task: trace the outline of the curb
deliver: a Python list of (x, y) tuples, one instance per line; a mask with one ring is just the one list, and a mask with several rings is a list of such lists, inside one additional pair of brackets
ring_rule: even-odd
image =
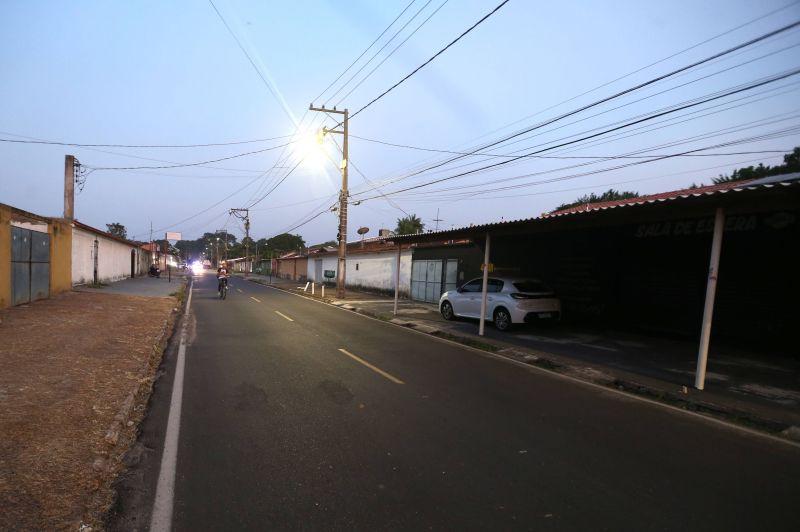
[(674, 392), (627, 378), (621, 378), (593, 367), (567, 363), (553, 359), (550, 353), (515, 347), (500, 347), (487, 340), (446, 332), (430, 325), (395, 317), (388, 319), (368, 310), (350, 305), (345, 302), (328, 298), (314, 297), (306, 293), (263, 282), (251, 278), (247, 280), (345, 309), (402, 327), (448, 340), (554, 373), (633, 395), (640, 396), (667, 405), (713, 418), (722, 420), (752, 429), (795, 443), (800, 442), (800, 427), (782, 423), (746, 410), (724, 406), (689, 397), (685, 392)]
[[(107, 445), (101, 456), (96, 457), (91, 466), (92, 470), (99, 474), (111, 474), (116, 466), (122, 460), (123, 455), (113, 456), (113, 452), (119, 441), (121, 433), (127, 428), (133, 426), (134, 422), (130, 419), (136, 408), (136, 399), (149, 392), (152, 388), (154, 380), (151, 370), (159, 367), (165, 351), (175, 330), (175, 325), (184, 316), (186, 304), (188, 297), (184, 297), (180, 307), (173, 307), (172, 315), (165, 319), (161, 333), (157, 340), (153, 345), (153, 352), (145, 361), (137, 375), (136, 382), (123, 401), (112, 422), (106, 432), (104, 440)], [(101, 495), (97, 490), (87, 502), (87, 508), (93, 505)], [(184, 282), (183, 286), (185, 291), (188, 283)]]

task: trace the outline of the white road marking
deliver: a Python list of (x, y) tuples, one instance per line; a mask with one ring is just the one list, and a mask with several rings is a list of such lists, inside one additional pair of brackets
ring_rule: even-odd
[(291, 322), (295, 321), (293, 319), (280, 312), (276, 310), (275, 313), (279, 315), (289, 321)]
[(250, 298), (255, 301), (259, 303), (261, 302), (260, 300), (256, 298), (251, 296)]
[(174, 502), (178, 444), (179, 436), (185, 363), (188, 317), (190, 309), (193, 282), (189, 289), (189, 294), (182, 326), (169, 412), (163, 452), (150, 524), (150, 531), (157, 532), (166, 532), (172, 530), (172, 519)]
[(242, 290), (237, 288), (237, 290), (239, 293), (243, 293), (243, 291)]
[(353, 354), (344, 349), (340, 348), (339, 351), (379, 374), (391, 381), (397, 384), (405, 384), (402, 380), (398, 379), (386, 372)]

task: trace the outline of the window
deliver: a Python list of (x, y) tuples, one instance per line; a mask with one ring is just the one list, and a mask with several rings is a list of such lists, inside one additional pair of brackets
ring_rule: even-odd
[(463, 292), (482, 292), (482, 279), (474, 279), (462, 285), (461, 290)]
[(504, 282), (498, 279), (488, 279), (487, 293), (492, 293), (499, 292), (503, 289)]

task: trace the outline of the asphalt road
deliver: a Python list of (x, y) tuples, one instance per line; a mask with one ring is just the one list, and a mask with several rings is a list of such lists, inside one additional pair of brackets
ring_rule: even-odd
[[(799, 530), (800, 518), (797, 495), (800, 484), (800, 448), (598, 388), (564, 379), (373, 319), (239, 279), (233, 280), (228, 300), (217, 300), (213, 276), (195, 278), (191, 313), (196, 327), (187, 349), (172, 528), (179, 530)], [(141, 527), (147, 521), (160, 461), (172, 373), (170, 366), (157, 388), (131, 470), (120, 486), (121, 500), (110, 529)]]

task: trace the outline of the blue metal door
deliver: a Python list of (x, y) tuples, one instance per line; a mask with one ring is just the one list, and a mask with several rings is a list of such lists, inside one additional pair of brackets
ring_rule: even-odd
[(50, 238), (48, 234), (12, 226), (12, 263), (12, 301), (14, 306), (49, 297), (49, 276)]

